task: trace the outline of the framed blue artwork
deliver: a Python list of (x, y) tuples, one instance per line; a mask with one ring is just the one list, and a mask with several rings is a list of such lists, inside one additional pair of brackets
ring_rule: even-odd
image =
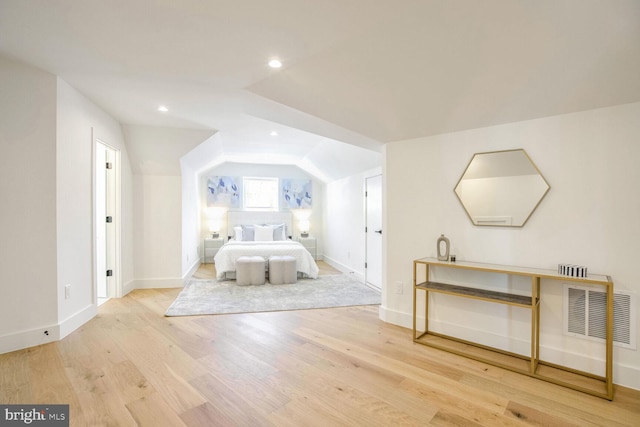
[(290, 179), (282, 179), (281, 184), (282, 206), (286, 208), (312, 208), (312, 180)]
[(236, 177), (220, 176), (213, 176), (207, 178), (207, 206), (221, 206), (231, 208), (240, 208), (240, 199), (241, 189), (240, 187), (241, 179)]

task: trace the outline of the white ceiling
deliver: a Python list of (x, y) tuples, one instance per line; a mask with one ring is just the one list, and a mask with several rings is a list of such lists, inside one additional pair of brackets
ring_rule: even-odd
[[(380, 147), (387, 142), (626, 103), (640, 101), (640, 0), (446, 0), (242, 0), (79, 1), (75, 0), (0, 0), (0, 54), (19, 59), (54, 73), (93, 100), (128, 128), (127, 144), (140, 174), (172, 169), (157, 162), (178, 162), (175, 158), (154, 159), (155, 146), (146, 139), (137, 139), (134, 134), (153, 134), (149, 127), (217, 132), (209, 152), (219, 156), (211, 164), (230, 159), (291, 163), (314, 169), (328, 181), (380, 164)], [(181, 148), (167, 151), (176, 155), (196, 146), (191, 133)], [(270, 70), (265, 63), (276, 55), (285, 63), (281, 70)], [(160, 103), (170, 107), (168, 114), (155, 111)]]

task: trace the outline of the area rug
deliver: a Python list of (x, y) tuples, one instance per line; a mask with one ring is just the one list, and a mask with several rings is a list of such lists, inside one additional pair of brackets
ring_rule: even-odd
[(223, 281), (191, 279), (166, 312), (164, 316), (184, 316), (278, 311), (365, 305), (376, 305), (381, 303), (381, 294), (348, 275), (332, 275), (330, 276), (320, 276), (316, 279), (300, 279), (294, 284), (273, 285), (269, 284), (252, 286), (238, 286), (234, 280)]

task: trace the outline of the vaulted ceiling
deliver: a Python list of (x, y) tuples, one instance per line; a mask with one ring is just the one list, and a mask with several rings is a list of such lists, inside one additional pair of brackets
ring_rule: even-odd
[[(328, 181), (380, 164), (380, 148), (384, 143), (631, 102), (640, 100), (640, 2), (636, 0), (480, 0), (273, 0), (91, 1), (63, 0), (0, 0), (0, 53), (54, 73), (94, 101), (125, 126), (126, 141), (135, 158), (134, 170), (143, 173), (156, 162), (178, 162), (175, 157), (196, 147), (198, 134), (205, 138), (217, 160), (297, 164), (317, 170)], [(165, 159), (148, 158), (156, 149), (148, 136), (167, 128), (180, 129), (165, 132), (176, 137)], [(284, 63), (281, 69), (269, 69), (267, 61), (276, 57)], [(168, 106), (169, 112), (157, 112), (160, 104)], [(182, 143), (180, 132), (188, 134)]]

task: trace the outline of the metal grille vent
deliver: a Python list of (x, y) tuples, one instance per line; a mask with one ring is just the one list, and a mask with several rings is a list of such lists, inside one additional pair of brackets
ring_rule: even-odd
[[(565, 334), (599, 340), (604, 340), (606, 336), (606, 292), (589, 288), (567, 285), (565, 296)], [(613, 337), (615, 345), (636, 349), (635, 336), (635, 320), (636, 308), (635, 300), (632, 295), (624, 292), (614, 292), (614, 330)]]

